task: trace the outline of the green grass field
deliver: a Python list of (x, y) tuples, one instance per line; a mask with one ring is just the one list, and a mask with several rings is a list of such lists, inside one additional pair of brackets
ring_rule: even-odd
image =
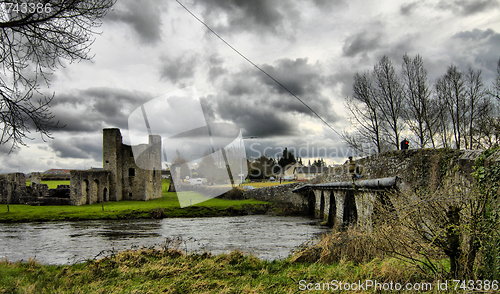
[[(47, 184), (49, 189), (53, 189), (57, 188), (58, 185), (70, 185), (70, 181), (69, 180), (67, 181), (41, 181), (41, 184)], [(31, 184), (31, 182), (30, 181), (26, 181), (27, 186), (30, 186)]]
[[(252, 182), (244, 183), (243, 186), (252, 186), (256, 188), (268, 187), (271, 186), (280, 185), (280, 183), (279, 181), (275, 181), (273, 182)], [(287, 182), (282, 182), (281, 185), (295, 183), (298, 181), (285, 181)]]
[[(169, 180), (162, 180), (162, 198), (146, 201), (125, 201), (98, 203), (89, 205), (77, 206), (34, 206), (15, 204), (8, 205), (4, 204), (0, 205), (0, 222), (18, 222), (41, 221), (74, 220), (103, 219), (144, 218), (150, 218), (154, 216), (165, 217), (182, 217), (215, 216), (229, 215), (243, 209), (254, 209), (261, 212), (270, 203), (251, 199), (245, 200), (229, 200), (213, 198), (189, 207), (180, 208), (176, 193), (168, 192)], [(183, 196), (193, 198), (193, 202), (205, 200), (206, 198), (194, 192), (188, 192)]]

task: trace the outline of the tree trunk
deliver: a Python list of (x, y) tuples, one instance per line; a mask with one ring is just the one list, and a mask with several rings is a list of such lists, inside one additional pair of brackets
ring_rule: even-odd
[(448, 209), (447, 213), (448, 223), (446, 235), (447, 235), (448, 248), (445, 252), (448, 256), (450, 260), (450, 273), (453, 279), (457, 279), (461, 278), (462, 272), (460, 262), (461, 253), (460, 244), (459, 223), (460, 221), (459, 208), (453, 206)]

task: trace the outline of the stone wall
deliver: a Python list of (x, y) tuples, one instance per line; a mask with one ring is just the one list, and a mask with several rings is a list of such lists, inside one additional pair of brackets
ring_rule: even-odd
[(61, 185), (54, 189), (48, 189), (47, 184), (42, 184), (32, 183), (31, 186), (26, 186), (26, 179), (23, 173), (12, 173), (8, 174), (0, 175), (0, 203), (5, 204), (18, 204), (41, 205), (66, 205), (70, 204), (69, 198), (70, 192), (69, 186)]
[(109, 192), (111, 201), (130, 200), (148, 200), (162, 197), (161, 190), (161, 137), (153, 135), (148, 136), (148, 144), (143, 144), (131, 146), (122, 143), (122, 137), (119, 129), (103, 129), (103, 169), (110, 172), (110, 179)]
[(71, 205), (80, 205), (97, 203), (109, 201), (110, 181), (110, 177), (111, 173), (109, 171), (75, 170), (70, 171), (70, 201)]
[(41, 173), (37, 172), (32, 172), (31, 175), (31, 181), (32, 185), (33, 183), (37, 184), (41, 184), (42, 178), (42, 177)]
[(280, 185), (248, 190), (245, 192), (244, 197), (248, 199), (252, 198), (257, 200), (273, 202), (289, 203), (298, 210), (302, 212), (306, 213), (309, 204), (307, 199), (303, 197), (299, 194), (290, 192), (294, 189), (307, 183), (308, 182), (303, 182), (299, 183), (296, 183)]
[(12, 173), (0, 175), (0, 203), (5, 204), (16, 203), (20, 203), (20, 199), (25, 195), (27, 190), (26, 185), (26, 179), (23, 173)]
[[(471, 181), (471, 175), (475, 159), (482, 153), (480, 151), (445, 149), (423, 149), (415, 150), (411, 149), (409, 150), (391, 151), (355, 160), (355, 164), (360, 172), (355, 180), (361, 180), (391, 177), (397, 176), (404, 183), (410, 187), (416, 187), (433, 190), (440, 185), (445, 177), (449, 178), (451, 173), (457, 173), (466, 180)], [(333, 182), (351, 181), (352, 179), (348, 171), (349, 167), (347, 162), (346, 164), (332, 168), (329, 173), (318, 177), (318, 182), (324, 183)]]

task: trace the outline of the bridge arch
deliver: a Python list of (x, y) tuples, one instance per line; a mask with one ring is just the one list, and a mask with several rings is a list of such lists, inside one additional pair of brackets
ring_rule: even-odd
[(82, 191), (83, 199), (85, 199), (85, 204), (90, 204), (91, 202), (90, 198), (89, 197), (89, 181), (85, 179), (82, 184)]
[(108, 191), (107, 187), (104, 187), (103, 192), (103, 200), (104, 202), (108, 202), (109, 200)]
[(316, 199), (314, 191), (311, 189), (309, 189), (306, 197), (308, 202), (307, 206), (308, 212), (308, 216), (314, 217), (315, 215)]
[(98, 179), (94, 179), (93, 183), (92, 194), (92, 201), (93, 203), (97, 203), (102, 202), (102, 200), (99, 194), (99, 181)]
[(330, 227), (334, 227), (336, 226), (337, 212), (336, 200), (335, 195), (333, 189), (330, 193), (329, 199), (328, 216), (327, 225)]
[(347, 190), (345, 194), (345, 198), (343, 208), (343, 224), (342, 222), (343, 229), (347, 228), (349, 226), (355, 225), (357, 224), (358, 216), (358, 212), (356, 204), (356, 201), (353, 190)]
[[(401, 181), (396, 177), (390, 177), (386, 178), (372, 179), (367, 180), (338, 182), (314, 184), (309, 184), (296, 188), (291, 192), (301, 194), (303, 198), (308, 204), (308, 215), (312, 216), (321, 217), (326, 221), (327, 225), (341, 229), (354, 225), (360, 225), (370, 230), (373, 223), (373, 219), (376, 214), (377, 201), (383, 204), (378, 209), (384, 207), (394, 212), (394, 217), (397, 217), (396, 212), (392, 203), (396, 193), (400, 190)], [(325, 197), (327, 194), (330, 190), (330, 195)]]
[(319, 218), (323, 220), (324, 219), (325, 211), (325, 200), (324, 191), (321, 191), (320, 200), (319, 217)]

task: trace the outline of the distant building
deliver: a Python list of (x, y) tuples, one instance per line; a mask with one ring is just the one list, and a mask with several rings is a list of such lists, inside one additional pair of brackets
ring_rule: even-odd
[(282, 178), (285, 179), (295, 179), (297, 175), (297, 169), (303, 167), (302, 163), (296, 162), (295, 163), (287, 165), (285, 167), (283, 171)]
[(322, 174), (328, 172), (329, 167), (306, 166), (308, 167), (302, 167), (296, 168), (296, 180), (299, 181), (305, 181), (313, 179)]

